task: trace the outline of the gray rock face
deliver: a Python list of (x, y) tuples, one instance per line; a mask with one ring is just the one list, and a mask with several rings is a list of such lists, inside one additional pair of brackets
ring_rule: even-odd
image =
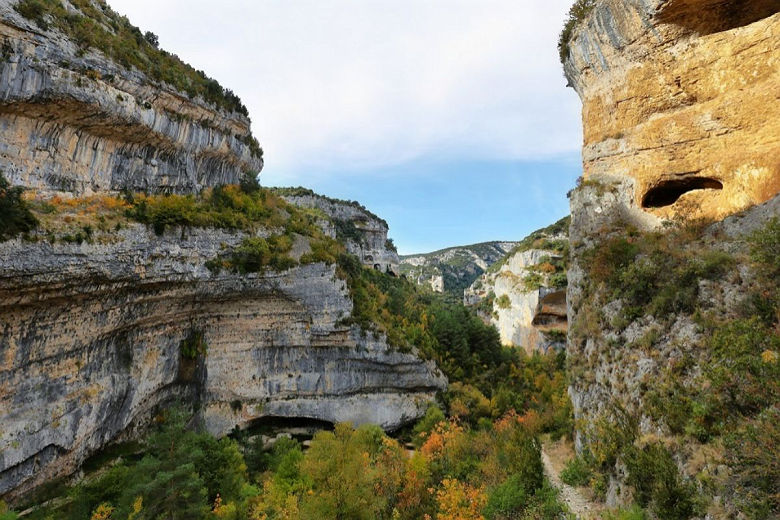
[[(670, 448), (684, 474), (692, 467), (686, 461), (701, 456), (694, 441), (679, 442), (680, 437), (671, 434), (668, 426), (651, 417), (649, 396), (661, 383), (668, 370), (685, 360), (693, 368), (679, 375), (678, 381), (683, 387), (693, 384), (701, 363), (709, 358), (709, 348), (700, 328), (690, 314), (676, 314), (665, 322), (649, 315), (618, 325), (624, 303), (618, 299), (610, 299), (602, 306), (586, 278), (584, 253), (611, 234), (621, 235), (629, 225), (645, 230), (656, 229), (660, 224), (660, 220), (635, 208), (631, 200), (631, 181), (601, 178), (574, 191), (571, 198), (572, 221), (570, 231), (572, 264), (569, 270), (567, 303), (570, 328), (567, 346), (569, 390), (575, 417), (575, 441), (578, 452), (588, 447), (588, 426), (618, 405), (638, 419), (640, 435), (663, 440)], [(769, 202), (711, 225), (694, 245), (703, 255), (706, 250), (726, 251), (739, 260), (745, 253), (745, 236), (780, 214), (780, 195)], [(734, 315), (754, 283), (747, 261), (742, 261), (720, 279), (699, 281), (697, 305), (703, 312), (726, 319)], [(625, 472), (618, 471), (611, 481), (607, 496), (608, 506), (624, 505), (631, 498), (626, 493)]]
[(350, 229), (351, 233), (345, 237), (338, 229), (324, 229), (331, 237), (343, 240), (347, 248), (347, 252), (358, 257), (363, 265), (385, 272), (398, 275), (399, 257), (396, 251), (388, 246), (388, 225), (385, 221), (354, 202), (336, 200), (314, 194), (308, 195), (283, 196), (287, 202), (301, 207), (319, 209), (334, 221), (343, 225)]
[(0, 37), (3, 47), (3, 59), (0, 63), (0, 168), (12, 183), (38, 189), (84, 193), (128, 188), (139, 191), (194, 192), (206, 186), (235, 183), (244, 170), (261, 171), (263, 164), (261, 156), (248, 145), (251, 137), (248, 118), (236, 113), (228, 114), (199, 99), (193, 99), (165, 85), (153, 86), (149, 79), (135, 69), (125, 69), (95, 50), (82, 53), (74, 43), (54, 29), (43, 31), (13, 10), (14, 0), (1, 0), (0, 5)]
[(500, 335), (502, 344), (509, 346), (518, 346), (530, 353), (537, 351), (543, 352), (551, 348), (563, 348), (562, 342), (547, 337), (544, 332), (552, 330), (566, 331), (565, 309), (561, 311), (562, 319), (552, 324), (537, 324), (536, 319), (542, 311), (544, 304), (551, 296), (561, 292), (553, 288), (544, 286), (531, 289), (525, 287), (524, 278), (533, 273), (532, 269), (546, 258), (560, 258), (558, 254), (553, 251), (530, 249), (510, 254), (497, 271), (484, 274), (464, 291), (464, 304), (469, 305), (477, 305), (490, 296), (494, 296), (491, 314), (486, 318), (496, 327)]
[[(423, 415), (427, 403), (447, 382), (433, 363), (390, 350), (383, 338), (338, 323), (353, 310), (344, 281), (335, 276), (335, 266), (313, 264), (261, 275), (212, 274), (203, 263), (246, 236), (213, 230), (172, 230), (159, 238), (138, 224), (108, 237), (95, 237), (104, 244), (54, 245), (16, 240), (0, 244), (0, 496), (11, 499), (52, 478), (73, 473), (87, 456), (114, 440), (135, 437), (159, 407), (178, 399), (199, 404), (199, 417), (210, 433), (221, 435), (264, 417), (300, 417), (328, 421), (374, 422), (389, 430)], [(201, 331), (209, 347), (206, 355), (193, 361), (182, 357), (179, 343), (194, 331)]]

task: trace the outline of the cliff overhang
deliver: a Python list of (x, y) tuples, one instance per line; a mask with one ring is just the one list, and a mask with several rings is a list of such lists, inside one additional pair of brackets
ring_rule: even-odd
[(780, 5), (775, 0), (650, 0), (630, 3), (623, 0), (596, 0), (587, 16), (573, 29), (564, 64), (565, 76), (583, 101), (583, 168), (585, 180), (614, 176), (633, 180), (632, 205), (661, 220), (677, 216), (721, 218), (768, 200), (780, 192), (780, 127), (780, 105), (776, 96), (780, 88)]

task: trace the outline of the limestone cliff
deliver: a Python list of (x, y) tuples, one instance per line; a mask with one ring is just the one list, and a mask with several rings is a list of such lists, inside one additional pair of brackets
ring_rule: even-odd
[[(776, 244), (780, 199), (780, 130), (778, 126), (780, 82), (780, 4), (775, 0), (650, 0), (644, 1), (596, 0), (590, 13), (574, 29), (564, 64), (566, 76), (583, 100), (583, 178), (571, 195), (571, 257), (567, 294), (569, 325), (567, 359), (578, 452), (596, 468), (596, 490), (612, 506), (638, 501), (658, 518), (768, 518), (780, 511), (760, 483), (760, 456), (748, 462), (747, 453), (772, 451), (760, 437), (748, 438), (751, 428), (770, 432), (778, 406), (773, 375), (755, 388), (740, 356), (763, 360), (759, 370), (776, 374), (778, 278), (753, 258), (755, 233), (772, 236), (765, 243)], [(758, 402), (750, 411), (733, 403), (752, 391)], [(665, 505), (653, 486), (661, 486), (674, 500)], [(726, 392), (717, 377), (725, 377), (734, 384)], [(666, 509), (673, 501), (678, 508), (673, 517)]]
[(631, 205), (663, 219), (677, 214), (720, 218), (769, 199), (780, 191), (780, 58), (780, 4), (775, 0), (597, 0), (590, 14), (575, 28), (564, 64), (566, 76), (582, 99), (584, 136), (583, 159), (585, 180), (607, 175), (631, 179)]
[[(214, 274), (205, 267), (205, 262), (239, 243), (244, 235), (211, 230), (173, 229), (161, 237), (137, 224), (105, 239), (79, 245), (15, 241), (0, 244), (0, 411), (0, 495), (12, 497), (48, 480), (73, 472), (87, 456), (118, 438), (133, 438), (159, 407), (179, 398), (194, 405), (206, 429), (218, 436), (266, 417), (296, 417), (331, 422), (377, 423), (388, 429), (397, 427), (423, 414), (427, 402), (447, 383), (434, 364), (389, 349), (383, 337), (340, 324), (353, 308), (345, 282), (335, 275), (335, 267), (319, 263), (262, 275)], [(208, 346), (207, 354), (191, 361), (181, 356), (180, 343), (194, 331), (201, 333)]]
[(567, 328), (565, 291), (566, 279), (568, 217), (560, 222), (531, 234), (491, 267), (464, 291), (464, 304), (478, 307), (485, 319), (498, 328), (503, 345), (521, 347), (529, 353), (536, 351), (545, 351), (550, 348), (563, 348)]
[(493, 264), (501, 259), (516, 246), (518, 242), (504, 241), (496, 241), (449, 248), (431, 253), (414, 255), (406, 255), (401, 258), (400, 272), (421, 285), (428, 285), (436, 292), (447, 292), (459, 299), (463, 296), (463, 290), (470, 285)]
[(333, 237), (345, 243), (348, 253), (356, 256), (364, 266), (395, 275), (399, 273), (399, 257), (392, 241), (388, 239), (388, 223), (356, 202), (339, 200), (320, 195), (303, 188), (278, 189), (285, 200), (297, 206), (318, 210), (328, 217), (327, 232)]
[[(218, 107), (193, 91), (193, 96), (172, 86), (168, 81), (180, 80), (184, 82), (202, 81), (218, 97), (223, 91), (221, 86), (144, 41), (140, 32), (102, 3), (85, 0), (63, 3), (69, 24), (90, 22), (89, 36), (104, 35), (104, 39), (92, 46), (67, 33), (63, 16), (41, 16), (37, 22), (19, 14), (15, 0), (1, 0), (0, 5), (0, 45), (3, 49), (0, 64), (0, 168), (12, 183), (42, 189), (80, 193), (128, 188), (137, 191), (195, 192), (203, 187), (236, 182), (243, 170), (259, 172), (263, 165), (261, 150), (251, 135), (249, 118), (236, 109)], [(130, 55), (148, 66), (149, 73), (116, 62), (108, 55), (121, 44), (139, 47)], [(120, 32), (133, 29), (139, 37), (128, 42), (117, 42)], [(165, 65), (169, 75), (157, 81), (148, 76)]]

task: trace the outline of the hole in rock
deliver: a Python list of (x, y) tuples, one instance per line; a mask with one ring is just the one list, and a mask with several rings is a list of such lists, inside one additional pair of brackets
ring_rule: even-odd
[(702, 35), (712, 34), (745, 26), (773, 15), (780, 10), (780, 2), (776, 0), (669, 0), (661, 10), (659, 14), (659, 19), (664, 22), (680, 26)]
[(685, 193), (696, 190), (709, 189), (720, 190), (724, 187), (721, 182), (715, 179), (703, 177), (686, 177), (688, 178), (673, 179), (661, 181), (658, 185), (650, 189), (644, 196), (642, 200), (642, 208), (658, 208), (672, 205)]
[(275, 436), (281, 433), (287, 433), (300, 440), (310, 439), (317, 431), (324, 430), (333, 430), (334, 424), (330, 422), (313, 418), (301, 417), (265, 416), (250, 421), (242, 430), (245, 435), (251, 436), (260, 435)]

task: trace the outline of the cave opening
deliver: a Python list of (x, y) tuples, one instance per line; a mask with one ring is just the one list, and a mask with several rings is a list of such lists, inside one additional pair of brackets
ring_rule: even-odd
[(717, 190), (723, 189), (723, 184), (716, 179), (704, 177), (686, 177), (688, 178), (673, 179), (661, 181), (658, 185), (650, 189), (644, 196), (641, 204), (643, 208), (659, 208), (673, 205), (682, 195), (691, 191), (708, 189)]
[(662, 22), (674, 24), (693, 31), (701, 35), (706, 35), (743, 27), (773, 15), (780, 11), (780, 3), (776, 0), (670, 0), (660, 9), (659, 18)]

